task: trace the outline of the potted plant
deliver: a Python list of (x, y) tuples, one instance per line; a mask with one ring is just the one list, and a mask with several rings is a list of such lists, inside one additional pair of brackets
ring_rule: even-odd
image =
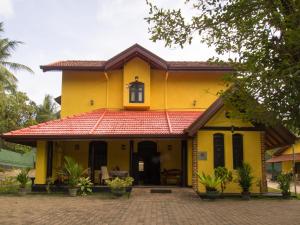
[(77, 195), (79, 179), (81, 176), (83, 172), (83, 168), (73, 159), (71, 157), (65, 156), (65, 162), (64, 166), (65, 172), (68, 177), (68, 181), (69, 189), (68, 189), (70, 196), (76, 197), (75, 196)]
[(124, 179), (122, 179), (118, 177), (117, 177), (112, 180), (106, 180), (106, 183), (110, 188), (112, 194), (117, 197), (120, 197), (126, 193), (126, 188), (131, 187), (134, 180), (132, 177), (127, 177)]
[(224, 191), (226, 188), (227, 183), (231, 182), (233, 178), (232, 174), (233, 173), (226, 168), (224, 167), (217, 167), (214, 171), (214, 173), (216, 177), (220, 178), (221, 182), (220, 184), (221, 188), (221, 196), (223, 196)]
[(279, 187), (282, 193), (282, 197), (286, 199), (290, 197), (291, 195), (290, 189), (290, 185), (292, 180), (292, 174), (290, 173), (280, 173), (277, 177), (277, 181), (279, 185)]
[(201, 175), (197, 173), (199, 180), (199, 182), (205, 186), (206, 192), (206, 196), (210, 199), (215, 199), (219, 197), (219, 191), (217, 190), (217, 186), (221, 183), (221, 179), (219, 177), (207, 175), (206, 176), (203, 172)]
[(92, 193), (92, 187), (93, 183), (91, 181), (89, 177), (82, 177), (80, 178), (79, 179), (78, 185), (79, 187), (79, 191), (82, 196), (86, 196), (88, 194)]
[(25, 195), (27, 193), (26, 186), (29, 180), (29, 178), (28, 174), (30, 170), (29, 168), (25, 168), (27, 169), (22, 169), (18, 175), (17, 175), (16, 179), (19, 183), (19, 192), (21, 195)]
[(250, 192), (249, 190), (253, 183), (254, 176), (253, 178), (252, 173), (252, 169), (250, 165), (246, 163), (243, 163), (242, 167), (240, 167), (237, 169), (238, 175), (238, 181), (240, 188), (241, 186), (242, 191), (241, 196), (242, 194), (242, 199), (247, 200), (251, 199), (250, 198)]

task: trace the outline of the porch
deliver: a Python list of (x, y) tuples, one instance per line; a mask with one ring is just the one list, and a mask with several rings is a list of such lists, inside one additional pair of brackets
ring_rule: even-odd
[(107, 169), (109, 177), (121, 176), (132, 176), (135, 180), (134, 184), (143, 186), (156, 185), (191, 186), (192, 180), (192, 150), (187, 146), (192, 143), (186, 139), (174, 138), (155, 138), (151, 139), (139, 138), (133, 139), (111, 139), (89, 140), (56, 140), (38, 141), (37, 144), (38, 151), (37, 155), (36, 174), (34, 189), (38, 189), (47, 183), (47, 178), (53, 178), (54, 182), (57, 188), (62, 187), (66, 184), (65, 180), (61, 178), (60, 173), (64, 165), (64, 157), (68, 156), (73, 158), (85, 169), (86, 173), (91, 179), (95, 186), (95, 190), (105, 189), (104, 183), (102, 178), (103, 172), (103, 167)]

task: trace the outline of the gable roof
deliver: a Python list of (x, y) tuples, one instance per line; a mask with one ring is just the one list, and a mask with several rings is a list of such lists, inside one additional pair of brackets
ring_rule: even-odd
[[(266, 137), (266, 147), (267, 149), (271, 149), (277, 147), (289, 145), (294, 143), (296, 139), (296, 136), (287, 129), (281, 125), (277, 125), (279, 126), (268, 127), (264, 127), (264, 129)], [(212, 105), (193, 122), (185, 131), (189, 136), (194, 136), (197, 132), (199, 129), (203, 128), (206, 123), (224, 106), (224, 101), (220, 98), (218, 98)]]
[(27, 140), (33, 140), (55, 138), (59, 139), (74, 138), (87, 139), (94, 138), (125, 137), (181, 137), (185, 136), (184, 129), (188, 127), (202, 112), (196, 111), (112, 111), (104, 109), (100, 109), (94, 111), (43, 123), (37, 125), (3, 134), (2, 138), (8, 141)]
[(88, 60), (87, 61), (81, 60), (72, 60), (58, 61), (50, 64), (44, 65), (39, 66), (44, 72), (49, 71), (77, 70), (102, 71), (104, 71), (122, 68), (124, 64), (133, 58), (138, 57), (150, 64), (151, 68), (172, 71), (234, 71), (231, 67), (227, 65), (215, 64), (206, 62), (196, 61), (166, 61), (150, 51), (143, 47), (137, 44), (135, 44), (113, 57), (106, 61)]

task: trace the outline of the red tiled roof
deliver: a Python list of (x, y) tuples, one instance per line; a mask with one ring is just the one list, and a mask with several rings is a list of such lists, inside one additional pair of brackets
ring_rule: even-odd
[(228, 65), (205, 62), (197, 61), (166, 61), (143, 47), (137, 44), (135, 44), (113, 57), (106, 61), (94, 61), (72, 60), (60, 61), (45, 65), (40, 66), (43, 71), (66, 70), (90, 70), (103, 71), (122, 68), (123, 64), (128, 61), (134, 57), (139, 57), (149, 62), (152, 68), (159, 69), (174, 71), (232, 71), (233, 69)]
[[(293, 155), (291, 154), (284, 154), (286, 155), (275, 156), (265, 162), (269, 163), (273, 163), (280, 162), (289, 161), (293, 161)], [(300, 153), (295, 153), (295, 159), (296, 161), (300, 161)]]
[(39, 137), (98, 137), (143, 136), (182, 136), (184, 133), (184, 129), (188, 127), (192, 122), (200, 116), (203, 112), (189, 111), (112, 111), (101, 109), (57, 120), (51, 121), (26, 128), (6, 133), (3, 136), (4, 139), (14, 138), (24, 138), (29, 137), (37, 139)]

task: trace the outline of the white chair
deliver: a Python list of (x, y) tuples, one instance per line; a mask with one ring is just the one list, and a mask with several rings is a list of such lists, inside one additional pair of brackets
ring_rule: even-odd
[(101, 184), (105, 184), (105, 180), (111, 179), (110, 174), (109, 176), (108, 170), (106, 166), (101, 166)]

